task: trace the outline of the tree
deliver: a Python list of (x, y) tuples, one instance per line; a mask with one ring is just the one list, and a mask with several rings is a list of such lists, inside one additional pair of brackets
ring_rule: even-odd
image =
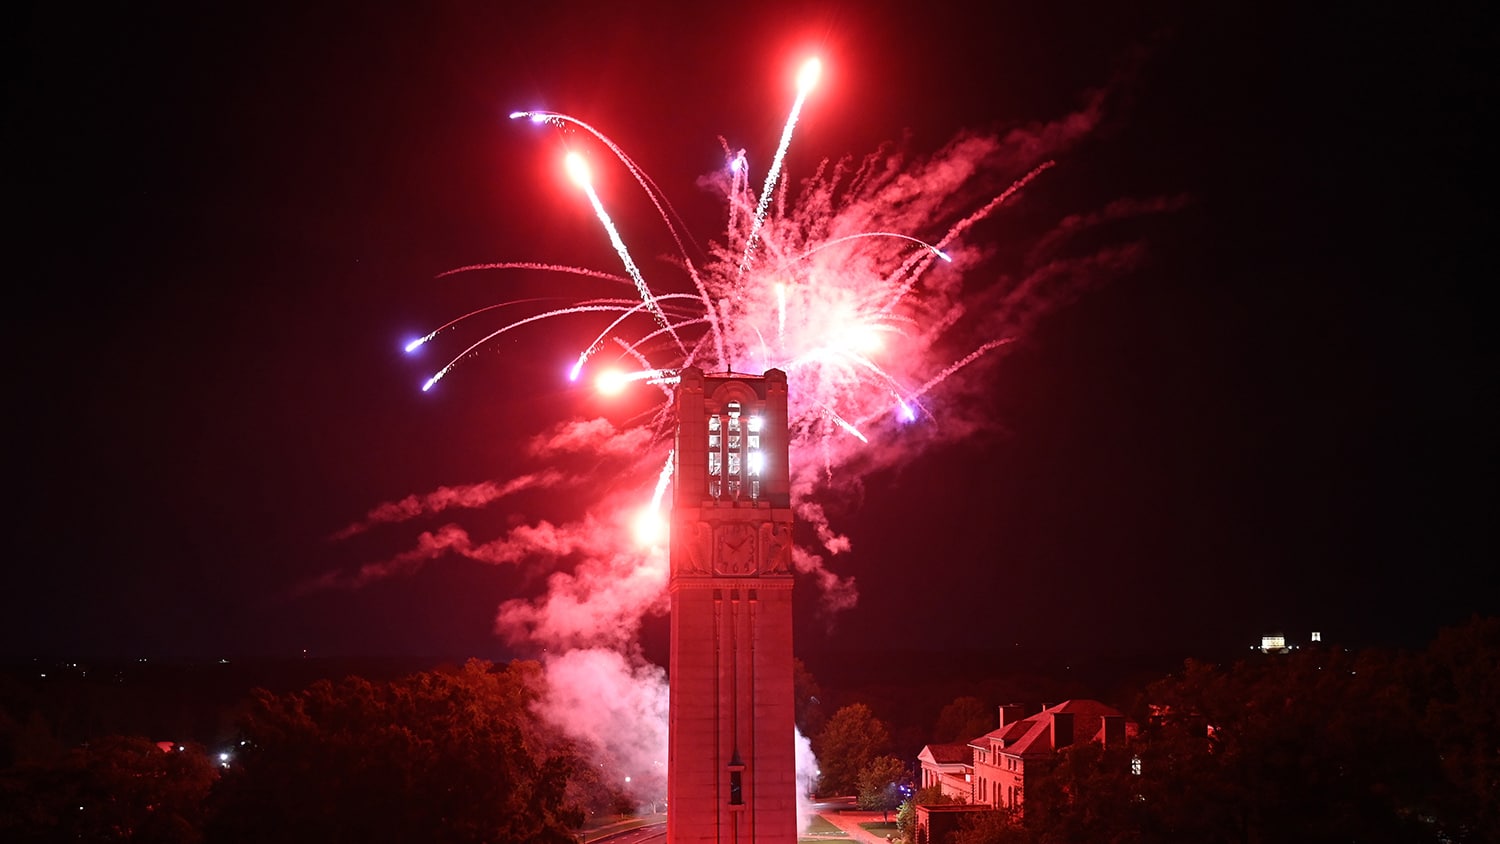
[(1467, 625), (1441, 631), (1422, 659), (1421, 697), (1415, 704), (1423, 708), (1423, 729), (1440, 757), (1445, 786), (1439, 815), (1447, 819), (1447, 834), (1455, 841), (1500, 841), (1500, 618), (1473, 618)]
[(56, 765), (26, 765), (6, 772), (0, 779), (0, 839), (19, 842), (65, 841), (146, 842), (153, 844), (195, 844), (203, 839), (204, 807), (218, 772), (201, 745), (185, 745), (167, 751), (145, 737), (106, 736), (70, 751)]
[(884, 812), (886, 821), (890, 811), (896, 809), (906, 796), (903, 786), (907, 776), (907, 769), (902, 760), (894, 756), (884, 755), (870, 760), (861, 770), (857, 779), (858, 790), (856, 804), (860, 809)]
[(259, 689), (239, 720), (245, 741), (238, 764), (225, 774), (218, 815), (212, 828), (215, 841), (234, 842), (479, 842), (514, 841), (570, 843), (583, 815), (566, 800), (566, 788), (581, 761), (570, 746), (532, 711), (540, 690), (540, 667), (530, 662), (499, 668), (472, 660), (460, 670), (421, 673), (382, 685), (352, 677), (335, 684), (324, 680), (300, 692), (278, 696)]
[(940, 743), (944, 742), (967, 741), (986, 734), (998, 727), (995, 709), (988, 706), (976, 696), (959, 696), (941, 710), (933, 732), (933, 741)]
[(856, 793), (859, 774), (875, 757), (889, 750), (891, 741), (888, 727), (874, 715), (867, 705), (856, 703), (841, 708), (830, 718), (814, 744), (814, 750), (819, 762), (820, 774), (819, 793), (827, 795)]
[(1070, 844), (1075, 841), (1126, 843), (1144, 841), (1144, 809), (1146, 797), (1139, 777), (1132, 774), (1133, 751), (1123, 746), (1107, 746), (1094, 742), (1082, 742), (1062, 749), (1038, 777), (1027, 771), (1026, 794), (1021, 822), (1036, 844)]
[[(1425, 819), (1433, 817), (1437, 756), (1416, 727), (1405, 661), (1374, 651), (1355, 654), (1332, 648), (1257, 657), (1225, 669), (1189, 662), (1183, 675), (1156, 683), (1147, 691), (1157, 713), (1141, 745), (1144, 826), (1206, 842), (1374, 840), (1393, 841), (1432, 841), (1434, 831)], [(1026, 814), (1030, 815), (1034, 789), (1028, 781)]]
[(994, 810), (973, 813), (962, 820), (958, 831), (953, 837), (950, 844), (1040, 844), (1040, 839), (1011, 812), (1003, 810)]

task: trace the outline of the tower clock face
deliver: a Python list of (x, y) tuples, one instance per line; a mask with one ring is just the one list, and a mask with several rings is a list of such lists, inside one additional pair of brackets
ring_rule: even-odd
[(716, 573), (733, 575), (754, 573), (756, 529), (749, 524), (741, 522), (722, 525), (718, 531), (718, 541)]

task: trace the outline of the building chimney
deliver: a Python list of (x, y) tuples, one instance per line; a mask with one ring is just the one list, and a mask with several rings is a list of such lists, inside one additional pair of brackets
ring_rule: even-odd
[(999, 728), (1003, 728), (1017, 721), (1027, 717), (1028, 707), (1024, 704), (1016, 703), (1001, 705), (999, 708)]
[(1107, 747), (1122, 744), (1125, 738), (1125, 720), (1123, 715), (1105, 715), (1103, 719), (1103, 744)]
[(1072, 713), (1056, 712), (1051, 715), (1050, 725), (1053, 750), (1059, 750), (1072, 744), (1074, 737), (1074, 717)]

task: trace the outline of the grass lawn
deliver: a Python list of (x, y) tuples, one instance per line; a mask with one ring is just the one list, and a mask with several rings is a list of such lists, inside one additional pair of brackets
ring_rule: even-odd
[(799, 839), (799, 844), (804, 844), (809, 841), (820, 841), (828, 838), (839, 837), (847, 838), (848, 834), (820, 815), (814, 815), (811, 819), (808, 828), (804, 833), (803, 837)]
[(888, 835), (892, 835), (899, 829), (898, 825), (895, 821), (883, 822), (871, 822), (861, 823), (860, 827), (883, 838)]

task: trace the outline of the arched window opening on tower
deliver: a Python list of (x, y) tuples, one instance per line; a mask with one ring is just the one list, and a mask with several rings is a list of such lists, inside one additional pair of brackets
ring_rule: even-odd
[(707, 458), (708, 490), (712, 498), (738, 500), (743, 496), (759, 501), (761, 495), (761, 481), (767, 470), (765, 453), (762, 448), (762, 438), (765, 421), (760, 415), (747, 415), (742, 402), (730, 401), (725, 404), (722, 411), (710, 413), (707, 418)]
[(720, 416), (716, 415), (709, 415), (708, 422), (709, 431), (708, 438), (707, 466), (709, 478), (709, 493), (712, 498), (717, 499), (721, 496), (722, 456), (722, 441)]
[(738, 499), (742, 488), (742, 467), (743, 445), (740, 402), (732, 401), (727, 404), (726, 409), (728, 416), (726, 423), (727, 430), (726, 465), (726, 477), (728, 485), (728, 494), (731, 499)]
[(747, 444), (747, 462), (750, 481), (750, 494), (752, 499), (758, 500), (760, 496), (760, 480), (764, 467), (765, 460), (764, 454), (761, 450), (761, 433), (763, 425), (763, 419), (759, 416), (751, 416), (747, 422), (748, 432), (746, 436)]

